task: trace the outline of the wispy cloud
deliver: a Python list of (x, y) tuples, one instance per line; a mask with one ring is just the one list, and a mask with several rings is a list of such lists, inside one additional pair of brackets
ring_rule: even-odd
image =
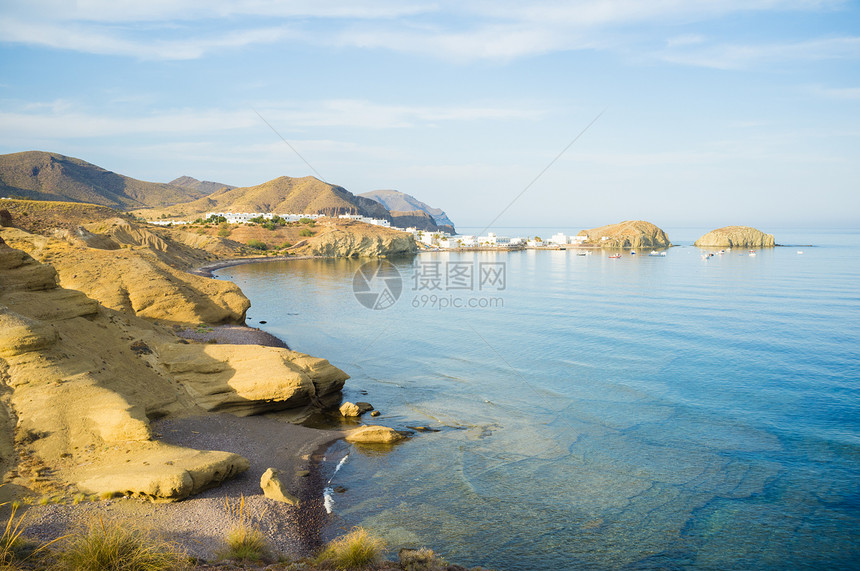
[[(75, 138), (89, 138), (122, 135), (193, 133), (197, 135), (241, 129), (260, 128), (262, 124), (252, 109), (175, 109), (150, 114), (133, 116), (94, 112), (66, 100), (24, 103), (18, 110), (0, 112), (0, 131), (8, 138), (19, 136), (62, 139)], [(482, 106), (425, 106), (385, 105), (362, 100), (339, 99), (315, 102), (265, 103), (259, 105), (258, 110), (268, 121), (286, 133), (304, 129), (327, 127), (342, 129), (351, 128), (380, 130), (419, 127), (429, 127), (446, 122), (485, 121), (538, 118), (543, 112), (525, 108)]]
[(663, 60), (680, 64), (721, 69), (748, 69), (779, 62), (810, 62), (826, 60), (860, 60), (860, 37), (836, 37), (786, 43), (738, 44), (700, 43), (695, 46), (673, 46), (654, 55)]
[[(77, 2), (62, 0), (33, 0), (0, 6), (0, 40), (96, 54), (110, 54), (149, 59), (196, 59), (214, 52), (260, 44), (298, 43), (325, 46), (382, 49), (464, 61), (505, 60), (558, 51), (593, 49), (629, 49), (634, 41), (625, 33), (630, 26), (647, 26), (658, 33), (661, 28), (699, 23), (733, 14), (836, 10), (847, 5), (847, 0), (656, 0), (542, 0), (534, 2), (500, 0), (401, 2), (397, 0), (357, 0), (352, 2), (301, 0), (287, 2), (272, 0), (214, 0), (204, 3), (194, 0), (85, 0)], [(706, 46), (690, 55), (678, 49), (703, 43), (697, 34), (684, 34), (669, 39), (663, 59), (694, 65), (737, 67), (750, 58), (751, 47), (727, 46), (709, 51)], [(792, 52), (783, 50), (768, 57), (793, 56)]]
[(860, 100), (860, 87), (839, 88), (816, 86), (810, 89), (812, 93), (821, 97), (834, 100)]

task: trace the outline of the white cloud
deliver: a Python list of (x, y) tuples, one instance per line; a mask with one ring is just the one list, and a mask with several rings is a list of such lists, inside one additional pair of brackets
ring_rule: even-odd
[[(835, 10), (847, 4), (847, 0), (657, 0), (544, 0), (536, 2), (497, 0), (402, 2), (395, 0), (358, 0), (351, 2), (315, 0), (212, 0), (206, 3), (193, 0), (79, 0), (32, 0), (0, 7), (0, 38), (6, 41), (99, 54), (113, 54), (149, 59), (195, 59), (216, 51), (258, 44), (293, 42), (320, 45), (386, 49), (466, 61), (483, 59), (504, 60), (556, 51), (590, 49), (617, 49), (631, 46), (630, 26), (645, 26), (656, 31), (662, 27), (692, 24), (738, 13)], [(745, 47), (725, 47), (721, 53), (667, 54), (664, 59), (714, 67), (738, 65), (732, 61), (747, 58)], [(702, 43), (696, 34), (685, 34), (668, 40), (669, 49)], [(318, 33), (319, 24), (325, 25), (325, 33)]]
[(787, 43), (753, 44), (746, 45), (734, 44), (709, 44), (690, 49), (683, 47), (676, 49), (669, 49), (655, 54), (658, 58), (675, 63), (720, 69), (747, 69), (771, 63), (849, 59), (855, 60), (860, 59), (860, 37), (837, 37)]
[[(129, 116), (115, 116), (108, 113), (93, 113), (65, 99), (48, 102), (33, 102), (22, 105), (19, 110), (0, 112), (0, 130), (6, 138), (24, 137), (52, 139), (87, 138), (149, 134), (168, 135), (185, 133), (202, 134), (252, 129), (258, 130), (267, 128), (252, 109), (175, 109), (147, 115)], [(521, 119), (533, 119), (540, 116), (542, 112), (526, 109), (480, 106), (431, 107), (427, 106), (386, 105), (359, 100), (340, 99), (316, 102), (276, 103), (262, 104), (257, 111), (284, 137), (304, 128), (320, 128), (399, 129), (419, 126), (428, 127), (445, 122)]]
[(860, 87), (850, 88), (831, 88), (817, 86), (811, 89), (814, 94), (828, 99), (839, 100), (860, 100)]
[(230, 48), (238, 48), (254, 44), (273, 43), (296, 35), (285, 27), (273, 27), (241, 30), (213, 36), (168, 39), (136, 38), (115, 28), (80, 24), (57, 24), (29, 22), (11, 19), (0, 20), (0, 36), (7, 42), (30, 44), (95, 54), (129, 56), (145, 59), (172, 60), (197, 59), (210, 52)]

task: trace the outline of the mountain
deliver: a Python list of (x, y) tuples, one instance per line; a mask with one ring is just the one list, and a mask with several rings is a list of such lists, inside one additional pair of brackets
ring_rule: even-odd
[(184, 202), (202, 197), (205, 193), (195, 189), (160, 183), (147, 182), (120, 175), (79, 159), (42, 151), (28, 151), (0, 156), (0, 196), (44, 200), (89, 203), (125, 210), (152, 207), (161, 207)]
[(441, 209), (432, 207), (410, 195), (396, 190), (376, 190), (360, 194), (359, 196), (371, 199), (377, 201), (390, 211), (409, 211), (420, 210), (425, 212), (431, 216), (439, 227), (440, 230), (447, 230), (442, 226), (450, 226), (450, 233), (455, 233), (454, 224)]
[(234, 186), (212, 181), (201, 181), (189, 176), (182, 176), (167, 183), (170, 185), (176, 186), (197, 191), (205, 195), (207, 195), (223, 188), (231, 189), (236, 187)]
[(413, 227), (427, 232), (448, 231), (447, 226), (440, 229), (431, 215), (422, 210), (415, 210), (411, 211), (390, 211), (392, 226), (399, 228), (406, 228)]
[(214, 211), (228, 212), (295, 213), (317, 213), (332, 216), (349, 213), (358, 214), (375, 218), (390, 220), (390, 215), (387, 209), (379, 203), (370, 199), (354, 195), (342, 187), (326, 183), (312, 176), (294, 178), (283, 176), (256, 186), (236, 188), (224, 188), (204, 197), (184, 205), (185, 210), (194, 213), (202, 213)]

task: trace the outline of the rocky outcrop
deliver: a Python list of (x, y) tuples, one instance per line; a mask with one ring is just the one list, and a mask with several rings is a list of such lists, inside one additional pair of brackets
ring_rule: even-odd
[(406, 437), (401, 433), (389, 427), (370, 425), (365, 425), (349, 432), (345, 438), (349, 442), (363, 444), (391, 444), (405, 439)]
[(295, 496), (291, 494), (286, 490), (286, 486), (280, 476), (280, 472), (273, 468), (268, 468), (261, 477), (260, 485), (263, 491), (264, 496), (273, 500), (292, 505), (299, 505), (299, 499)]
[[(245, 313), (251, 304), (234, 283), (190, 274), (161, 260), (155, 252), (160, 248), (168, 248), (167, 243), (158, 236), (125, 224), (117, 224), (115, 234), (97, 234), (83, 228), (78, 232), (63, 234), (59, 237), (48, 237), (31, 234), (15, 228), (0, 228), (0, 234), (10, 245), (25, 251), (38, 260), (50, 263), (55, 268), (62, 286), (83, 292), (106, 307), (158, 321), (174, 323), (244, 323)], [(45, 270), (37, 267), (31, 271), (41, 272)]]
[(307, 406), (322, 397), (340, 390), (348, 376), (325, 360), (281, 348), (250, 345), (221, 345), (201, 344), (187, 345), (170, 343), (158, 348), (159, 361), (175, 380), (179, 381), (191, 395), (197, 404), (209, 412), (228, 412), (241, 416)]
[(754, 228), (745, 226), (726, 226), (707, 233), (695, 241), (694, 245), (698, 247), (733, 248), (731, 247), (748, 248), (775, 247), (774, 236), (771, 234), (766, 234)]
[(418, 250), (412, 234), (357, 222), (328, 228), (311, 238), (303, 245), (294, 250), (298, 253), (318, 256), (355, 258), (360, 257), (386, 257), (413, 254)]
[(603, 226), (593, 229), (580, 231), (578, 236), (585, 236), (586, 240), (582, 245), (609, 249), (634, 248), (640, 249), (647, 248), (666, 248), (672, 245), (668, 237), (664, 231), (652, 223), (644, 221), (625, 221), (620, 223)]
[[(167, 329), (135, 316), (109, 309), (80, 292), (58, 287), (55, 269), (0, 241), (0, 381), (7, 389), (2, 399), (14, 436), (17, 458), (1, 457), (6, 482), (46, 490), (68, 490), (67, 486), (89, 494), (120, 494), (160, 500), (181, 500), (248, 469), (248, 461), (235, 453), (196, 450), (161, 443), (150, 429), (150, 419), (179, 415), (202, 414), (210, 410), (228, 410), (241, 414), (310, 404), (341, 387), (346, 375), (325, 361), (287, 350), (253, 346), (187, 344)], [(0, 441), (12, 441), (12, 435), (4, 434)]]

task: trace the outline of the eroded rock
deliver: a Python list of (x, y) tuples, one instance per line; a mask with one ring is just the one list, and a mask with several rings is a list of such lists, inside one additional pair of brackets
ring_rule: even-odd
[(260, 485), (263, 491), (265, 497), (277, 501), (294, 505), (299, 505), (299, 499), (295, 496), (286, 491), (285, 485), (280, 478), (280, 471), (273, 468), (268, 468), (261, 477)]

